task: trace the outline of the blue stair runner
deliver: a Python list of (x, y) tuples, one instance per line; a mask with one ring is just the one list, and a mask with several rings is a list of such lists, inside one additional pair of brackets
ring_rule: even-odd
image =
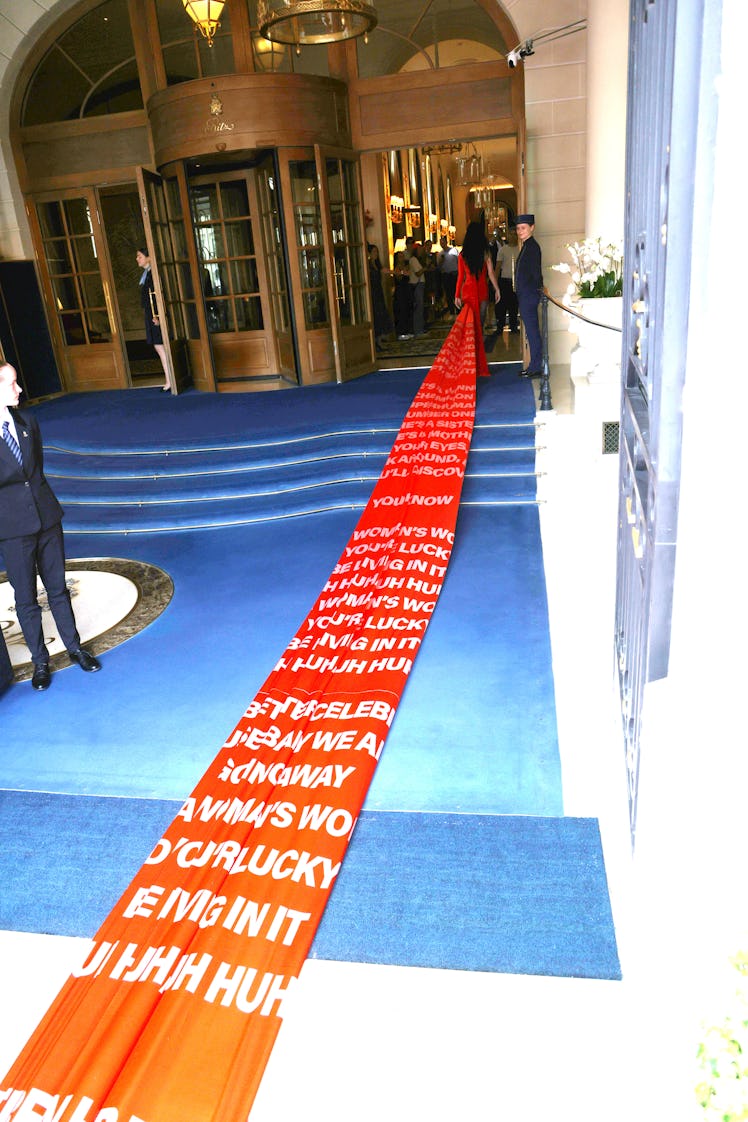
[[(69, 449), (54, 445), (45, 447), (45, 470), (65, 510), (65, 533), (146, 531), (212, 527), (277, 519), (345, 508), (364, 509), (399, 430), (395, 427), (281, 437), (276, 432), (272, 441), (182, 446), (165, 449)], [(487, 505), (536, 502), (535, 429), (532, 423), (476, 425), (462, 495), (462, 503)]]

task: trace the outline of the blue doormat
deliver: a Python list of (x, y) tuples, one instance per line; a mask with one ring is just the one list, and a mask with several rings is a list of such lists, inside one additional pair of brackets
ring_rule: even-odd
[[(522, 974), (615, 979), (621, 978), (597, 821), (593, 819), (384, 812), (362, 813), (309, 957), (329, 960)], [(101, 925), (180, 806), (179, 802), (0, 791), (0, 929), (92, 937)]]

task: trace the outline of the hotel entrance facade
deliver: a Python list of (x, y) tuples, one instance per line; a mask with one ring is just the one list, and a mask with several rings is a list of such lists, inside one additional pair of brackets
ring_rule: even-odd
[(505, 62), (515, 34), (500, 6), (471, 1), (456, 11), (452, 5), (377, 4), (378, 25), (366, 36), (333, 43), (275, 44), (260, 36), (254, 2), (227, 0), (211, 43), (195, 30), (180, 0), (91, 0), (68, 8), (38, 39), (15, 81), (9, 122), (16, 170), (25, 205), (43, 310), (62, 392), (131, 388), (160, 382), (159, 361), (146, 341), (135, 254), (144, 248), (152, 261), (158, 319), (166, 325), (171, 387), (228, 392), (275, 389), (349, 380), (376, 368), (366, 244), (376, 243), (386, 268), (408, 235), (437, 246), (442, 235), (459, 244), (467, 221), (478, 211), (503, 222), (524, 197), (524, 74)]

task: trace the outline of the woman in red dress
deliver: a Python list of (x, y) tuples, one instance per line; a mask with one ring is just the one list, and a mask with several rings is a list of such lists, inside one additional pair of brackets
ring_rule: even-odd
[(489, 297), (488, 282), (489, 278), (493, 287), (495, 303), (499, 301), (499, 288), (488, 247), (488, 243), (482, 222), (471, 222), (467, 229), (461, 252), (458, 258), (458, 271), (455, 300), (455, 306), (461, 310), (468, 306), (471, 310), (474, 325), (477, 374), (487, 376), (488, 370), (483, 341), (483, 324)]

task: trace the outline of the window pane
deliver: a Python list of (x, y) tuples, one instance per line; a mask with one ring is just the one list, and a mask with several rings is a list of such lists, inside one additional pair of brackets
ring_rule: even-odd
[(74, 309), (78, 309), (79, 305), (78, 293), (74, 282), (71, 277), (52, 279), (52, 285), (56, 304), (58, 311)]
[(224, 332), (229, 330), (233, 330), (233, 320), (230, 316), (229, 302), (225, 300), (210, 300), (207, 305), (207, 313), (208, 329), (211, 333)]
[(359, 246), (354, 245), (348, 247), (347, 263), (350, 274), (350, 278), (351, 284), (365, 284), (364, 280), (365, 274), (364, 270), (363, 255)]
[(198, 222), (203, 221), (215, 220), (219, 218), (218, 195), (216, 184), (191, 186), (190, 195), (194, 220)]
[(203, 261), (209, 261), (226, 256), (222, 229), (220, 225), (199, 226), (196, 232), (200, 254)]
[(85, 198), (66, 200), (63, 204), (69, 234), (90, 234), (92, 231), (92, 227), (89, 208)]
[(249, 216), (250, 212), (246, 182), (242, 180), (221, 184), (221, 195), (224, 219)]
[(345, 239), (345, 234), (342, 204), (331, 204), (331, 230), (333, 243), (343, 242)]
[(67, 243), (64, 239), (45, 242), (45, 254), (51, 276), (52, 275), (64, 274), (72, 272), (72, 265)]
[(119, 112), (132, 108), (142, 108), (142, 102), (127, 4), (119, 0), (109, 0), (98, 4), (64, 31), (42, 60), (28, 86), (22, 121), (27, 125), (78, 118), (82, 114)]
[(59, 317), (65, 343), (70, 346), (82, 345), (87, 342), (83, 327), (83, 323), (82, 316), (78, 313), (69, 312)]
[(131, 111), (143, 108), (143, 104), (136, 61), (131, 59), (105, 76), (88, 94), (82, 107), (83, 118)]
[(60, 204), (57, 202), (39, 204), (37, 209), (43, 238), (65, 236)]
[(332, 203), (342, 200), (343, 196), (343, 185), (340, 173), (340, 162), (336, 159), (328, 158), (326, 161), (326, 166), (329, 196)]
[[(177, 43), (164, 47), (163, 54), (168, 86), (199, 78), (199, 70), (198, 57), (196, 53), (194, 40), (190, 39), (186, 41)], [(184, 19), (184, 8), (182, 14)]]
[(360, 218), (360, 211), (358, 207), (346, 207), (345, 219), (346, 223), (347, 237), (349, 244), (362, 245), (362, 240)]
[(299, 256), (302, 288), (314, 288), (323, 286), (325, 282), (324, 260), (321, 251), (309, 250), (302, 250)]
[(305, 322), (307, 328), (314, 328), (326, 325), (328, 321), (325, 294), (322, 292), (304, 294), (303, 299)]
[(360, 324), (367, 321), (367, 312), (365, 290), (362, 286), (355, 286), (352, 291), (354, 312), (355, 316), (355, 322)]
[(232, 45), (228, 25), (228, 3), (222, 11), (220, 30), (215, 36), (211, 48), (201, 35), (197, 35), (199, 62), (201, 77), (208, 77), (231, 73), (235, 71)]
[(78, 118), (81, 105), (91, 85), (70, 60), (55, 45), (40, 64), (27, 91), (23, 115), (23, 125), (29, 126), (63, 120)]
[(76, 238), (71, 240), (71, 247), (75, 262), (76, 267), (78, 271), (96, 271), (98, 274), (98, 263), (95, 252), (94, 242), (92, 237), (86, 238)]
[(200, 333), (199, 324), (196, 307), (193, 303), (183, 304), (183, 308), (185, 323), (185, 328), (187, 337), (193, 339), (199, 338)]
[(230, 294), (226, 263), (222, 262), (212, 262), (205, 266), (206, 280), (206, 293), (209, 287), (210, 296), (220, 296)]
[(254, 247), (250, 221), (246, 220), (241, 222), (234, 222), (225, 226), (225, 233), (227, 253), (231, 257), (254, 255)]
[(234, 261), (231, 266), (232, 272), (233, 289), (235, 294), (248, 293), (259, 293), (259, 282), (255, 260), (243, 260), (241, 261)]
[(248, 330), (263, 330), (263, 321), (261, 303), (259, 297), (245, 297), (235, 301), (235, 309), (237, 325), (237, 330), (241, 331)]
[(292, 196), (294, 203), (317, 203), (317, 179), (316, 166), (313, 160), (304, 161), (292, 161), (289, 166), (292, 190)]
[(108, 316), (105, 311), (92, 311), (87, 314), (87, 320), (89, 335), (89, 342), (94, 343), (111, 342)]
[(91, 308), (100, 308), (105, 307), (105, 303), (103, 286), (99, 276), (89, 274), (81, 277), (80, 282), (84, 306)]
[(182, 262), (177, 267), (178, 278), (181, 294), (183, 299), (191, 299), (195, 296), (193, 285), (191, 269), (188, 262)]

